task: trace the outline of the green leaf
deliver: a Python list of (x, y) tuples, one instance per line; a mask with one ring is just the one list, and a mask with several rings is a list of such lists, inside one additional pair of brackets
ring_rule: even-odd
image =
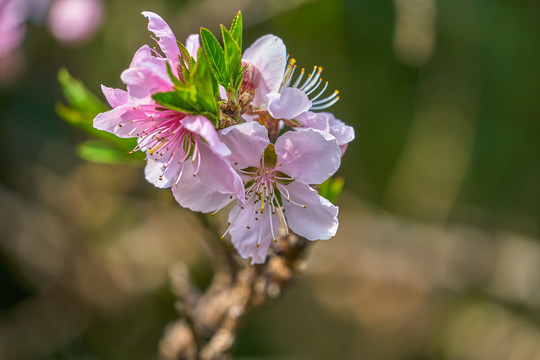
[(242, 74), (242, 69), (241, 50), (237, 42), (233, 38), (230, 32), (221, 24), (222, 35), (225, 51), (225, 61), (227, 73), (228, 86), (226, 88), (228, 91), (233, 90), (239, 90), (234, 86), (238, 77), (238, 76)]
[(343, 177), (337, 177), (335, 178), (330, 178), (323, 183), (318, 186), (318, 194), (324, 197), (330, 201), (330, 202), (335, 203), (342, 191), (344, 185), (344, 181)]
[(65, 68), (61, 68), (58, 73), (58, 79), (64, 94), (69, 104), (74, 108), (78, 110), (96, 115), (107, 110), (107, 108), (104, 103), (97, 98), (94, 94), (87, 90), (85, 86), (80, 81), (73, 78)]
[(67, 106), (59, 103), (54, 107), (59, 116), (71, 125), (78, 127), (92, 136), (105, 140), (117, 147), (118, 149), (129, 150), (133, 149), (136, 145), (136, 141), (133, 139), (120, 138), (111, 133), (99, 130), (93, 127), (93, 120), (97, 114), (107, 111), (108, 107), (101, 101), (80, 82), (72, 77), (66, 69), (63, 68), (59, 70), (58, 78), (65, 96), (71, 106)]
[(243, 26), (242, 15), (241, 11), (238, 11), (235, 17), (232, 22), (230, 29), (230, 32), (233, 38), (241, 49), (242, 47), (242, 36)]
[(197, 106), (197, 100), (196, 91), (193, 89), (189, 89), (178, 89), (175, 91), (157, 93), (151, 96), (156, 102), (165, 107), (179, 112), (195, 114), (201, 111)]
[(227, 81), (227, 74), (225, 62), (225, 57), (224, 52), (221, 46), (215, 36), (207, 29), (201, 28), (200, 32), (200, 36), (202, 45), (206, 59), (207, 59), (213, 74), (218, 82), (220, 84), (226, 87), (228, 86)]
[(202, 50), (199, 50), (197, 62), (193, 74), (193, 83), (196, 87), (196, 100), (198, 105), (207, 112), (213, 115), (211, 120), (216, 120), (219, 116), (219, 108), (216, 100), (217, 84), (212, 76), (210, 67), (206, 59), (202, 54)]
[(102, 141), (96, 140), (88, 140), (78, 145), (77, 153), (82, 159), (93, 162), (111, 164), (117, 164), (121, 163), (130, 164), (138, 164), (143, 165), (144, 153), (138, 151), (138, 152), (132, 154), (114, 147)]

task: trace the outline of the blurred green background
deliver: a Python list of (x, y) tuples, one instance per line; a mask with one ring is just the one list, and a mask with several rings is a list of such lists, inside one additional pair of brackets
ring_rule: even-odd
[(55, 104), (64, 101), (57, 80), (57, 71), (63, 66), (101, 97), (100, 84), (121, 88), (120, 74), (140, 45), (151, 42), (141, 10), (151, 10), (163, 16), (181, 41), (204, 26), (217, 31), (219, 23), (229, 24), (238, 8), (244, 12), (246, 46), (265, 33), (280, 35), (300, 67), (323, 66), (323, 78), (340, 91), (341, 100), (329, 110), (355, 128), (357, 139), (348, 147), (340, 172), (347, 181), (340, 202), (340, 230), (333, 240), (316, 244), (304, 275), (279, 300), (249, 315), (242, 329), (234, 353), (238, 359), (487, 359), (540, 359), (540, 91), (540, 3), (532, 0), (394, 0), (233, 0), (178, 0), (146, 1), (104, 0), (102, 23), (94, 37), (83, 43), (65, 44), (55, 40), (42, 17), (28, 22), (24, 43), (0, 62), (0, 359), (155, 359), (164, 327), (176, 318), (167, 270), (179, 260), (188, 263), (199, 285), (207, 283), (211, 273), (207, 253), (193, 215), (176, 204), (169, 191), (156, 189), (145, 181), (142, 166), (90, 164), (76, 157), (76, 145), (89, 137), (55, 115)]

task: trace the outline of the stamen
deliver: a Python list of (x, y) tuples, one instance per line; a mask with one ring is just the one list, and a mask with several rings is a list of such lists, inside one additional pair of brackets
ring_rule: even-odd
[(319, 79), (317, 83), (312, 89), (307, 92), (306, 93), (307, 97), (308, 96), (312, 93), (319, 87), (322, 82), (322, 79)]
[[(314, 66), (313, 70), (302, 83), (302, 81), (304, 74), (304, 69), (302, 69), (300, 74), (294, 83), (290, 85), (293, 75), (295, 66), (292, 58), (285, 71), (284, 78), (280, 88), (287, 87), (297, 88), (302, 91), (308, 96), (315, 92), (320, 86), (322, 82), (321, 75), (323, 68), (321, 67)], [(310, 100), (312, 101), (312, 106), (310, 110), (321, 110), (329, 107), (336, 103), (339, 99), (337, 90), (332, 94), (324, 99), (318, 100), (324, 93), (329, 85), (326, 81), (324, 86), (320, 92)]]
[[(316, 83), (319, 79), (322, 72), (322, 67), (319, 67), (317, 72), (312, 78), (310, 82), (301, 88), (299, 89), (305, 92), (309, 91)], [(313, 72), (312, 75), (314, 74)]]
[(311, 104), (316, 105), (311, 107), (311, 110), (321, 110), (329, 107), (336, 103), (340, 99), (337, 95), (339, 92), (336, 90), (332, 95), (325, 99), (317, 101)]
[(305, 69), (303, 68), (302, 67), (301, 72), (299, 76), (292, 86), (290, 87), (297, 88), (301, 81), (305, 73)]
[(328, 86), (328, 80), (327, 82), (326, 80), (325, 85), (321, 91), (313, 98), (311, 100), (312, 102), (316, 100), (324, 93)]

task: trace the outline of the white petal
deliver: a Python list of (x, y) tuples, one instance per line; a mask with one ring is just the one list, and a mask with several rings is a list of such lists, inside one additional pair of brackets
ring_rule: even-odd
[(197, 59), (197, 51), (200, 46), (199, 34), (193, 34), (189, 35), (186, 41), (185, 46), (188, 52), (192, 58)]
[(316, 129), (327, 132), (330, 132), (329, 118), (328, 113), (319, 113), (308, 111), (294, 118), (304, 127)]
[(272, 93), (268, 95), (268, 109), (273, 118), (280, 119), (293, 119), (299, 115), (309, 110), (312, 104), (304, 92), (295, 88), (287, 87), (282, 89), (281, 93)]
[(298, 131), (289, 131), (282, 135), (276, 140), (275, 149), (277, 155), (278, 163), (282, 163), (281, 171), (286, 174), (308, 184), (319, 184), (323, 182), (335, 173), (339, 167), (341, 162), (341, 150), (338, 145), (337, 140), (334, 136), (319, 130), (311, 129), (302, 129)]
[[(252, 258), (251, 264), (259, 264), (265, 262), (268, 249), (272, 241), (272, 228), (276, 237), (278, 233), (279, 219), (276, 214), (272, 215), (269, 211), (263, 214), (255, 214), (255, 204), (251, 202), (245, 205), (244, 210), (237, 206), (233, 209), (229, 215), (229, 220), (232, 224), (229, 232), (231, 236), (231, 241), (243, 259)], [(256, 216), (259, 220), (254, 220)], [(272, 221), (272, 226), (269, 222)], [(257, 247), (258, 242), (260, 246)]]
[[(326, 240), (335, 235), (338, 227), (338, 208), (332, 204), (326, 199), (318, 195), (317, 191), (312, 188), (308, 185), (298, 181), (294, 181), (285, 186), (290, 196), (291, 202), (284, 201), (285, 215), (290, 228), (293, 231), (297, 234), (304, 237), (309, 240)], [(305, 205), (305, 207), (294, 204), (292, 201), (298, 204)]]
[(328, 117), (329, 121), (330, 133), (331, 134), (336, 137), (340, 146), (344, 145), (354, 140), (355, 136), (354, 128), (345, 124), (342, 120), (336, 119), (334, 115), (330, 113), (325, 113)]
[(261, 75), (261, 81), (256, 91), (256, 95), (252, 105), (256, 107), (261, 106), (267, 94), (273, 92), (277, 92), (279, 89), (283, 80), (286, 66), (287, 58), (286, 48), (282, 40), (277, 36), (269, 34), (258, 39), (243, 53), (243, 60), (250, 63), (258, 69)]

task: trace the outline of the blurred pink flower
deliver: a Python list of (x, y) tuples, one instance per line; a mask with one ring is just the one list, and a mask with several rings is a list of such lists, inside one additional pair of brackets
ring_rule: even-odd
[(26, 21), (25, 4), (23, 0), (0, 0), (0, 58), (10, 54), (18, 48), (24, 38), (26, 30), (25, 21)]
[(52, 3), (48, 17), (48, 25), (53, 36), (61, 42), (68, 44), (81, 43), (86, 41), (93, 37), (101, 23), (103, 12), (103, 5), (101, 0), (57, 0)]

